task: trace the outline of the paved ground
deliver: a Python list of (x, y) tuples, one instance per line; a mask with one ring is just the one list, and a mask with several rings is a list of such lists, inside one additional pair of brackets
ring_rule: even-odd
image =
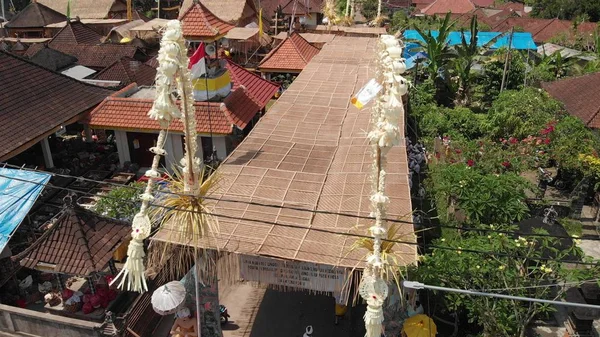
[(332, 297), (308, 294), (307, 292), (282, 292), (253, 286), (247, 283), (241, 283), (230, 287), (221, 298), (221, 303), (226, 305), (231, 316), (229, 324), (223, 328), (223, 337), (302, 337), (308, 324), (314, 328), (311, 337), (334, 337), (365, 336), (358, 323), (362, 324), (362, 315), (357, 309), (352, 313), (355, 326), (351, 334), (350, 319), (350, 314), (336, 326), (334, 322), (334, 301)]

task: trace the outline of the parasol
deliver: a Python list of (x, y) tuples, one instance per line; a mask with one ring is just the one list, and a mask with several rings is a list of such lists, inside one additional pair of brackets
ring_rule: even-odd
[(186, 291), (184, 285), (178, 281), (172, 281), (160, 287), (153, 292), (151, 300), (152, 306), (155, 311), (156, 312), (161, 315), (168, 315), (177, 312), (185, 301), (186, 297)]
[(436, 336), (437, 332), (437, 328), (433, 320), (428, 316), (423, 314), (419, 314), (409, 318), (404, 321), (403, 331), (407, 337), (432, 337)]

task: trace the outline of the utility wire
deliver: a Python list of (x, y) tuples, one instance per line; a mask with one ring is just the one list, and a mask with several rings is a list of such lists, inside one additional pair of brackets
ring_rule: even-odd
[[(315, 214), (334, 215), (367, 220), (375, 220), (374, 217), (323, 210), (313, 210), (300, 207), (286, 206), (249, 201), (220, 198), (206, 196), (202, 198), (207, 200), (236, 203), (240, 203), (249, 205), (308, 212)], [(444, 228), (465, 231), (474, 231), (506, 234), (527, 237), (547, 237), (561, 239), (574, 239), (574, 237), (539, 233), (528, 233), (513, 231), (492, 229), (455, 226), (445, 225), (437, 225), (433, 228)], [(0, 165), (32, 172), (39, 172), (65, 178), (76, 179), (80, 181), (85, 181), (99, 184), (110, 185), (117, 187), (132, 189), (143, 193), (143, 189), (128, 185), (124, 185), (112, 182), (100, 181), (87, 178), (48, 172), (31, 169), (4, 163), (0, 163)], [(407, 224), (414, 225), (414, 221), (409, 221), (387, 218), (382, 219), (390, 223)], [(165, 194), (183, 196), (184, 194), (163, 190), (157, 190), (156, 194)], [(0, 175), (0, 177), (17, 180), (25, 182), (32, 182), (28, 180), (21, 180), (17, 178)], [(91, 194), (78, 190), (72, 190), (80, 194), (86, 194), (96, 196), (95, 194)], [(585, 238), (585, 240), (600, 241), (600, 237), (596, 238)], [(48, 183), (47, 187), (52, 188), (61, 188)], [(62, 188), (68, 190), (67, 188)]]
[[(538, 258), (490, 251), (486, 251), (464, 248), (460, 249), (446, 246), (429, 245), (430, 250), (432, 248), (457, 252), (463, 252), (480, 254), (494, 256), (498, 256), (523, 259), (524, 258), (535, 261), (551, 261), (581, 265), (596, 266), (600, 266), (600, 262), (593, 263), (591, 262), (584, 262), (580, 260), (569, 260), (546, 258)], [(220, 218), (246, 221), (275, 226), (307, 230), (350, 237), (372, 239), (371, 236), (354, 233), (344, 232), (340, 232), (319, 228), (288, 224), (284, 224), (273, 221), (245, 218), (215, 213), (211, 213), (211, 215)], [(195, 211), (186, 209), (182, 209), (158, 204), (151, 203), (148, 205), (165, 209), (195, 213)], [(405, 241), (393, 239), (382, 239), (383, 241), (408, 245), (419, 246), (418, 242), (410, 241)], [(63, 187), (48, 186), (52, 188), (56, 188), (80, 194), (85, 194), (93, 196), (98, 196), (88, 192), (84, 192)], [(36, 182), (0, 175), (2, 177), (39, 185), (44, 184)], [(112, 198), (112, 199), (132, 204), (136, 202), (117, 198)], [(277, 247), (284, 249), (286, 247)]]

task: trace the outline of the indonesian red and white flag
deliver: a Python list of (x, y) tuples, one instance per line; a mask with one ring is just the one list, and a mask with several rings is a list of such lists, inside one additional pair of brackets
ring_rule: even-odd
[(188, 67), (191, 71), (191, 80), (195, 79), (201, 76), (206, 73), (206, 59), (205, 44), (201, 42), (200, 44), (194, 53), (190, 58)]

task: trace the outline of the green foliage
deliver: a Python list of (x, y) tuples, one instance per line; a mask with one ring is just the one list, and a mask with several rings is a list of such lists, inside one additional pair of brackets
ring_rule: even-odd
[(596, 22), (600, 20), (600, 2), (596, 0), (579, 0), (575, 1), (571, 0), (570, 1), (560, 0), (532, 0), (531, 2), (533, 9), (531, 14), (535, 17), (551, 19), (556, 18), (567, 20), (571, 20), (584, 15), (591, 21)]
[(139, 211), (140, 201), (139, 195), (141, 194), (140, 189), (146, 188), (144, 183), (133, 183), (129, 185), (121, 187), (117, 187), (109, 191), (107, 195), (99, 199), (93, 209), (96, 212), (112, 218), (127, 220), (131, 221), (136, 213)]
[(518, 139), (522, 139), (532, 135), (536, 135), (551, 121), (561, 116), (563, 110), (561, 104), (557, 101), (551, 98), (544, 92), (538, 89), (532, 88), (527, 88), (518, 91), (510, 90), (502, 92), (497, 99), (493, 103), (491, 108), (488, 113), (488, 119), (487, 130), (489, 137), (495, 140), (502, 138), (514, 137)]
[[(492, 57), (484, 65), (484, 73), (482, 78), (480, 90), (483, 90), (483, 100), (488, 104), (494, 101), (499, 94), (502, 81), (506, 58), (507, 50), (503, 50), (501, 49), (494, 53)], [(526, 66), (523, 58), (518, 51), (512, 50), (509, 57), (510, 65), (507, 72), (505, 81), (504, 90), (517, 90), (523, 87), (524, 83)]]
[(434, 104), (423, 106), (416, 108), (422, 116), (420, 124), (421, 132), (421, 136), (428, 138), (433, 138), (439, 136), (448, 136), (454, 139), (464, 138), (469, 139), (474, 139), (483, 135), (483, 127), (485, 122), (486, 116), (482, 114), (475, 113), (469, 109), (464, 107), (448, 108), (437, 106)]
[[(474, 62), (482, 58), (479, 56), (486, 52), (502, 35), (499, 35), (492, 39), (483, 46), (478, 46), (477, 41), (477, 37), (479, 32), (477, 16), (473, 16), (471, 20), (469, 27), (470, 38), (467, 41), (465, 33), (462, 36), (461, 43), (453, 47), (456, 57), (453, 61), (453, 73), (458, 82), (457, 95), (455, 102), (459, 105), (467, 106), (470, 105), (471, 97), (471, 89), (472, 83), (471, 72)], [(464, 29), (460, 31), (464, 33)]]
[[(360, 1), (361, 7), (361, 12), (364, 17), (369, 21), (373, 20), (377, 16), (378, 0), (362, 0)], [(358, 0), (357, 3), (359, 2)]]
[[(431, 79), (427, 79), (422, 83), (420, 83), (409, 91), (411, 107), (414, 109), (424, 105), (435, 104), (435, 85)], [(418, 112), (416, 112), (416, 117), (423, 116)], [(415, 114), (413, 111), (413, 117)]]
[(554, 132), (551, 135), (551, 150), (552, 156), (559, 164), (561, 169), (570, 170), (578, 170), (582, 169), (582, 163), (579, 158), (579, 154), (593, 154), (600, 144), (600, 142), (597, 135), (587, 128), (579, 118), (571, 116), (566, 116), (556, 123)]
[(439, 35), (435, 38), (430, 30), (425, 31), (419, 27), (414, 27), (417, 32), (422, 36), (424, 41), (418, 39), (410, 42), (414, 42), (420, 46), (416, 50), (425, 52), (428, 56), (429, 60), (426, 68), (429, 74), (429, 78), (434, 79), (438, 78), (441, 73), (448, 71), (447, 66), (450, 60), (454, 55), (452, 54), (447, 40), (449, 35), (453, 28), (453, 23), (450, 22), (450, 13), (448, 13), (444, 19), (438, 30)]
[[(501, 233), (492, 233), (488, 235), (475, 231), (468, 231), (461, 234), (449, 235), (433, 242), (434, 246), (452, 249), (434, 248), (431, 254), (423, 257), (421, 264), (413, 276), (416, 280), (427, 284), (446, 287), (494, 292), (515, 296), (549, 299), (562, 298), (567, 288), (545, 286), (549, 284), (594, 279), (598, 272), (598, 267), (586, 268), (566, 268), (556, 260), (579, 258), (583, 257), (581, 251), (573, 245), (561, 246), (558, 239), (547, 237), (509, 237)], [(525, 336), (524, 331), (535, 316), (553, 311), (555, 307), (539, 303), (497, 299), (446, 292), (441, 292), (437, 294), (449, 310), (457, 313), (466, 312), (470, 320), (483, 328), (482, 336), (506, 337)], [(513, 226), (500, 225), (482, 227), (510, 231), (516, 230)], [(497, 253), (492, 255), (484, 255), (461, 250), (468, 249)], [(540, 229), (536, 233), (544, 233)]]
[(457, 208), (463, 210), (470, 223), (511, 223), (523, 219), (528, 213), (528, 208), (525, 202), (526, 198), (525, 191), (530, 188), (530, 184), (523, 178), (513, 173), (495, 174), (485, 174), (464, 164), (456, 165), (438, 165), (431, 168), (431, 176), (429, 185), (434, 194), (437, 201), (447, 205), (455, 202)]
[(579, 221), (567, 218), (563, 218), (558, 220), (558, 221), (564, 228), (570, 236), (581, 237), (583, 233), (583, 224)]

